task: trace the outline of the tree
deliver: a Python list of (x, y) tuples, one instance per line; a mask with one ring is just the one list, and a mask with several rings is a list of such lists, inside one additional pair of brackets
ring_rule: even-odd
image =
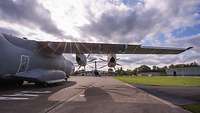
[(127, 75), (132, 75), (133, 73), (133, 71), (129, 69), (127, 69), (126, 72)]
[(171, 70), (171, 68), (175, 68), (175, 67), (172, 63), (169, 67)]
[(190, 63), (190, 66), (193, 67), (198, 67), (199, 66), (197, 62), (193, 61), (195, 62)]
[(137, 72), (147, 72), (151, 71), (151, 68), (146, 65), (141, 65), (141, 66), (137, 68)]
[(159, 67), (155, 66), (154, 65), (152, 71), (158, 71), (159, 69)]
[(115, 71), (118, 75), (125, 75), (126, 74), (122, 67), (121, 67), (119, 68)]

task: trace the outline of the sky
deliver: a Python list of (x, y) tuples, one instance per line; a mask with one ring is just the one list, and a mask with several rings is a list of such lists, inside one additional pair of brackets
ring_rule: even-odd
[[(151, 66), (155, 65), (160, 66), (174, 64), (196, 62), (200, 63), (200, 0), (58, 0), (0, 0), (0, 32), (15, 35), (21, 37), (26, 37), (30, 39), (42, 41), (67, 41), (90, 42), (122, 43), (135, 44), (141, 44), (147, 46), (158, 46), (171, 47), (186, 48), (191, 46), (194, 47), (193, 49), (177, 55), (116, 55), (120, 58), (119, 63), (125, 68), (129, 68), (131, 69), (140, 65), (145, 64)], [(66, 58), (75, 62), (75, 55), (65, 54)], [(106, 55), (91, 55), (94, 57), (100, 57), (106, 59)], [(104, 65), (103, 63), (98, 65)]]

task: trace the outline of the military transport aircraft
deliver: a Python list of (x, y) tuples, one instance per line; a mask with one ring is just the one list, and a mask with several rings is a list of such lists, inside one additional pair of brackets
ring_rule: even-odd
[(75, 68), (72, 62), (64, 58), (63, 53), (68, 53), (75, 54), (79, 57), (78, 60), (84, 60), (83, 63), (86, 62), (84, 54), (178, 54), (187, 50), (191, 49), (191, 47), (185, 49), (183, 48), (176, 48), (154, 47), (147, 47), (139, 45), (117, 44), (93, 43), (69, 42), (60, 42), (38, 41), (30, 40), (16, 37), (11, 35), (5, 34), (0, 34), (0, 49), (1, 53), (0, 58), (0, 76), (1, 80), (13, 81), (17, 85), (21, 85), (25, 81), (37, 83), (41, 83), (48, 84), (61, 82), (65, 81), (70, 74), (74, 72)]

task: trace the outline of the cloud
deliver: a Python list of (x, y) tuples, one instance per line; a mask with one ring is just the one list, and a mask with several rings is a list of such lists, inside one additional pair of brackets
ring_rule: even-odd
[[(187, 1), (189, 0), (145, 0), (137, 3), (125, 4), (122, 2), (116, 4), (109, 2), (104, 2), (101, 4), (97, 4), (103, 9), (94, 10), (96, 6), (90, 5), (87, 6), (88, 10), (88, 17), (89, 23), (84, 25), (80, 29), (85, 37), (95, 37), (98, 41), (102, 42), (121, 43), (132, 43), (137, 42), (142, 43), (146, 40), (149, 40), (150, 45), (155, 46), (166, 46), (181, 47), (185, 48), (190, 46), (194, 47), (193, 49), (185, 52), (178, 55), (120, 55), (119, 63), (126, 67), (128, 67), (145, 64), (150, 65), (160, 65), (160, 66), (173, 64), (176, 63), (186, 63), (194, 61), (199, 61), (200, 57), (199, 52), (199, 40), (198, 36), (186, 37), (183, 39), (179, 39), (175, 37), (171, 34), (175, 29), (182, 28), (189, 26), (193, 26), (199, 23), (200, 21), (196, 18), (195, 14), (199, 11), (197, 7), (200, 1), (193, 0)], [(163, 34), (163, 41), (156, 35)]]
[(1, 27), (0, 28), (0, 33), (3, 33), (15, 35), (17, 36), (21, 34), (19, 32), (12, 29)]
[(183, 47), (181, 48), (194, 47), (190, 50), (186, 51), (183, 53), (176, 55), (120, 55), (121, 59), (118, 61), (122, 64), (128, 67), (133, 64), (136, 66), (144, 64), (149, 65), (157, 65), (161, 66), (173, 64), (182, 63), (190, 63), (196, 61), (196, 62), (200, 62), (200, 53), (199, 55), (200, 49), (200, 41), (199, 43), (200, 38), (200, 34), (192, 36), (191, 36), (178, 39), (174, 39), (168, 40), (168, 44), (170, 44), (176, 47)]
[(0, 18), (1, 20), (22, 25), (28, 26), (31, 28), (37, 27), (44, 32), (51, 34), (55, 36), (62, 36), (63, 34), (63, 32), (59, 29), (58, 28), (51, 18), (50, 12), (46, 9), (40, 4), (35, 0), (1, 0), (0, 3)]
[[(99, 41), (112, 41), (125, 43), (132, 42), (140, 42), (146, 37), (151, 36), (151, 37), (160, 32), (169, 33), (175, 29), (181, 27), (187, 26), (191, 26), (196, 23), (197, 20), (194, 20), (194, 14), (196, 10), (197, 4), (200, 4), (200, 2), (196, 0), (189, 0), (191, 1), (185, 0), (144, 0), (143, 2), (139, 2), (131, 5), (127, 5), (122, 2), (117, 4), (113, 4), (108, 1), (113, 7), (112, 8), (102, 7), (103, 12), (96, 17), (96, 12), (92, 10), (92, 4), (88, 9), (90, 23), (85, 25), (80, 28), (83, 34), (89, 37), (90, 36), (98, 38)], [(127, 8), (121, 8), (122, 5)]]
[(197, 35), (186, 37), (185, 37), (178, 39), (173, 39), (169, 40), (168, 44), (169, 43), (170, 43), (176, 46), (181, 47), (193, 47), (192, 51), (193, 50), (197, 52), (200, 52), (200, 40), (199, 42), (200, 38), (200, 34), (197, 34)]
[[(57, 40), (61, 41), (63, 36), (67, 40), (91, 42), (121, 43), (140, 43), (144, 45), (159, 46), (188, 47), (193, 45), (193, 49), (179, 55), (169, 55), (165, 56), (151, 55), (119, 55), (120, 58), (119, 63), (126, 67), (130, 68), (131, 66), (144, 64), (151, 65), (166, 65), (174, 63), (178, 63), (191, 62), (200, 59), (199, 35), (195, 35), (191, 33), (190, 37), (175, 37), (172, 32), (176, 29), (182, 28), (191, 27), (200, 23), (199, 12), (200, 0), (80, 0), (60, 0), (59, 2), (55, 0), (0, 0), (0, 32), (3, 32), (16, 35), (18, 32), (30, 39), (45, 40)], [(69, 60), (75, 61), (73, 56), (69, 55)], [(98, 58), (99, 58), (99, 55), (93, 55)], [(73, 38), (76, 37), (76, 40)]]

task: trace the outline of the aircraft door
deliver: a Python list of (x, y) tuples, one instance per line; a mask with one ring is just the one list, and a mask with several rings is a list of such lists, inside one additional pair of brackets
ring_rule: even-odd
[(25, 55), (21, 55), (19, 68), (18, 69), (18, 73), (21, 72), (26, 72), (28, 68), (30, 58), (29, 60), (29, 56)]

